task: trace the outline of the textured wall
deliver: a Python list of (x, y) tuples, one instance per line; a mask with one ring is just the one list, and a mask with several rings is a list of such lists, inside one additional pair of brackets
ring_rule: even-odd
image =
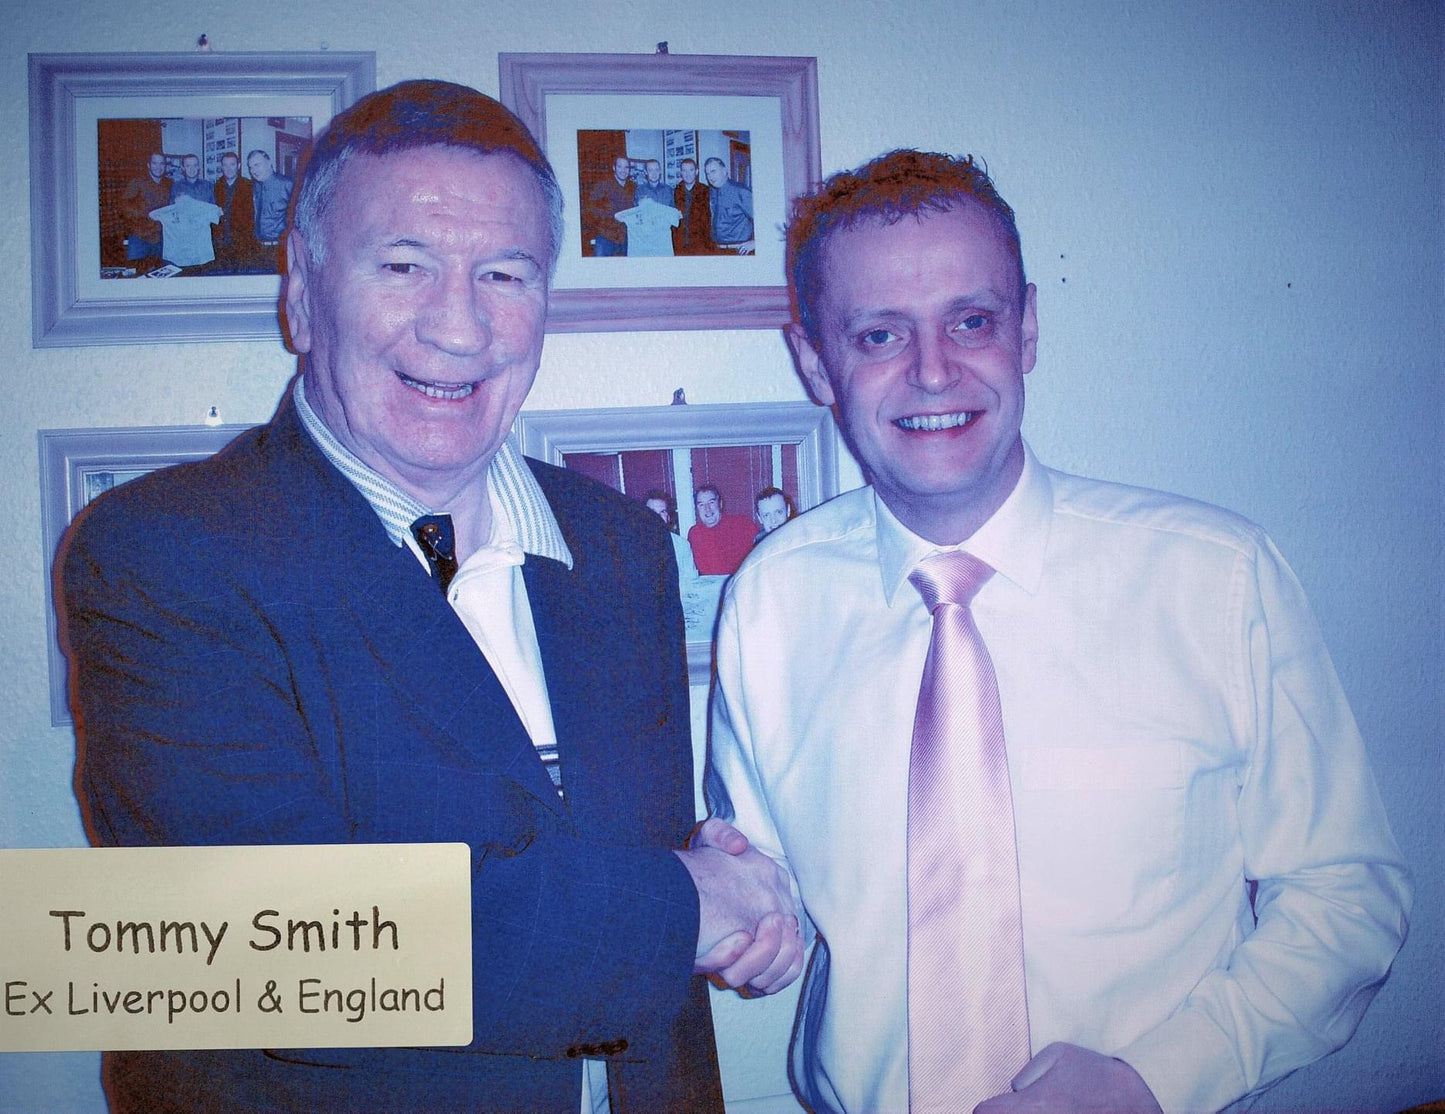
[[(1355, 1041), (1339, 1054), (1283, 1082), (1257, 1108), (1282, 1111), (1388, 1111), (1445, 1094), (1442, 1072), (1441, 649), (1442, 423), (1441, 12), (1434, 0), (1213, 0), (1209, 3), (1054, 0), (739, 0), (718, 6), (642, 0), (620, 7), (565, 0), (530, 7), (432, 2), (416, 17), (380, 0), (257, 0), (229, 6), (150, 0), (119, 6), (84, 0), (69, 6), (13, 5), (0, 55), (0, 133), (13, 137), (10, 204), (0, 211), (0, 255), (11, 263), (0, 314), (0, 350), (7, 354), (0, 465), (0, 675), (0, 846), (66, 845), (82, 839), (70, 788), (73, 737), (48, 725), (36, 429), (195, 422), (213, 404), (228, 421), (263, 421), (293, 369), (280, 345), (261, 343), (31, 350), (27, 271), (29, 219), (25, 203), (26, 51), (188, 50), (203, 31), (220, 50), (375, 49), (380, 82), (436, 75), (495, 91), (498, 50), (646, 51), (665, 38), (674, 52), (806, 54), (819, 57), (824, 169), (836, 169), (900, 144), (982, 153), (1018, 212), (1031, 278), (1039, 284), (1040, 361), (1031, 378), (1027, 434), (1043, 459), (1066, 469), (1183, 492), (1233, 507), (1268, 526), (1309, 590), (1367, 741), (1399, 836), (1418, 873), (1413, 935)], [(776, 332), (565, 335), (550, 340), (532, 403), (539, 408), (663, 403), (680, 384), (693, 402), (790, 400), (803, 397)], [(719, 1001), (727, 1094), (740, 1111), (789, 1110), (782, 1060), (789, 1004)], [(100, 1110), (93, 1056), (0, 1056), (0, 1109)]]

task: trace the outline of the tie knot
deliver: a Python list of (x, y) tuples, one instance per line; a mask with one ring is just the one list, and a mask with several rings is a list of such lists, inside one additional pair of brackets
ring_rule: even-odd
[(933, 555), (920, 562), (909, 576), (909, 580), (919, 592), (931, 614), (942, 603), (952, 603), (967, 607), (984, 583), (993, 575), (995, 570), (977, 557), (962, 551), (952, 551)]
[(452, 521), (449, 515), (424, 515), (415, 520), (411, 527), (414, 536), (423, 549), (442, 557), (452, 557), (454, 553), (454, 538)]
[(420, 547), (441, 590), (445, 593), (452, 577), (457, 570), (453, 524), (450, 515), (423, 515), (413, 522), (411, 530)]

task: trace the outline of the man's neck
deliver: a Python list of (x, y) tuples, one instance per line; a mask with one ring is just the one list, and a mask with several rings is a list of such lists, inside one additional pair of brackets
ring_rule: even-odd
[(438, 509), (441, 513), (451, 514), (455, 535), (456, 557), (459, 564), (463, 563), (474, 553), (487, 544), (491, 537), (493, 525), (493, 514), (487, 478), (484, 473), (479, 482), (472, 485), (467, 492), (465, 500), (459, 500)]
[(1011, 449), (1001, 475), (986, 488), (973, 493), (951, 493), (947, 495), (918, 497), (874, 482), (876, 490), (895, 518), (912, 533), (938, 546), (958, 545), (968, 540), (1002, 507), (1019, 483), (1023, 472), (1024, 454), (1022, 442), (1018, 441)]

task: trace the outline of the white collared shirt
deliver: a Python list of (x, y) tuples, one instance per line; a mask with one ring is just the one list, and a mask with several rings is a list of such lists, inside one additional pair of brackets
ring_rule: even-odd
[[(1034, 1052), (1059, 1039), (1122, 1058), (1138, 1070), (1166, 1112), (1215, 1110), (1348, 1040), (1405, 934), (1408, 876), (1384, 815), (1361, 741), (1299, 584), (1263, 532), (1233, 514), (1182, 498), (1050, 472), (1027, 453), (1022, 478), (1002, 508), (962, 547), (996, 568), (972, 608), (997, 672), (1016, 813), (1029, 1019)], [(729, 584), (719, 626), (710, 777), (724, 785), (739, 826), (760, 849), (785, 860), (831, 956), (825, 1003), (807, 986), (799, 1077), (818, 1110), (907, 1111), (906, 806), (910, 733), (932, 622), (907, 574), (936, 547), (904, 529), (868, 488), (832, 500), (766, 537)], [(1255, 925), (1245, 879), (1260, 879)]]

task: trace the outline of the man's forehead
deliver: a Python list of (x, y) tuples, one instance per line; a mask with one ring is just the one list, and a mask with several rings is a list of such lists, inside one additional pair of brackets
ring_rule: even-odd
[[(917, 256), (943, 238), (958, 245), (957, 260), (976, 265), (980, 282), (952, 293), (970, 301), (991, 297), (1006, 306), (1014, 304), (1020, 295), (1016, 276), (1021, 273), (1021, 265), (1001, 218), (982, 203), (972, 198), (960, 198), (947, 209), (905, 214), (898, 218), (882, 213), (866, 213), (829, 231), (819, 245), (813, 277), (818, 295), (826, 296), (832, 287), (848, 287), (856, 280), (885, 269), (909, 270)], [(928, 231), (921, 239), (916, 234), (921, 228)], [(987, 274), (990, 270), (1011, 273)]]
[[(497, 190), (506, 189), (501, 180), (511, 176), (513, 184), (526, 183), (533, 189), (539, 205), (546, 207), (541, 190), (522, 159), (506, 151), (486, 152), (446, 145), (429, 145), (375, 154), (367, 152), (356, 153), (347, 160), (336, 180), (334, 196), (339, 198), (350, 195), (363, 199), (373, 196), (375, 188), (389, 179), (399, 183), (406, 182), (413, 169), (440, 161), (460, 160), (454, 165), (461, 171), (467, 162), (487, 170), (497, 177)], [(426, 194), (416, 192), (415, 199), (422, 202), (441, 201), (446, 196), (448, 183), (455, 183), (460, 175), (432, 172), (427, 177), (436, 179), (436, 189)], [(514, 173), (507, 176), (505, 168), (510, 168)]]

